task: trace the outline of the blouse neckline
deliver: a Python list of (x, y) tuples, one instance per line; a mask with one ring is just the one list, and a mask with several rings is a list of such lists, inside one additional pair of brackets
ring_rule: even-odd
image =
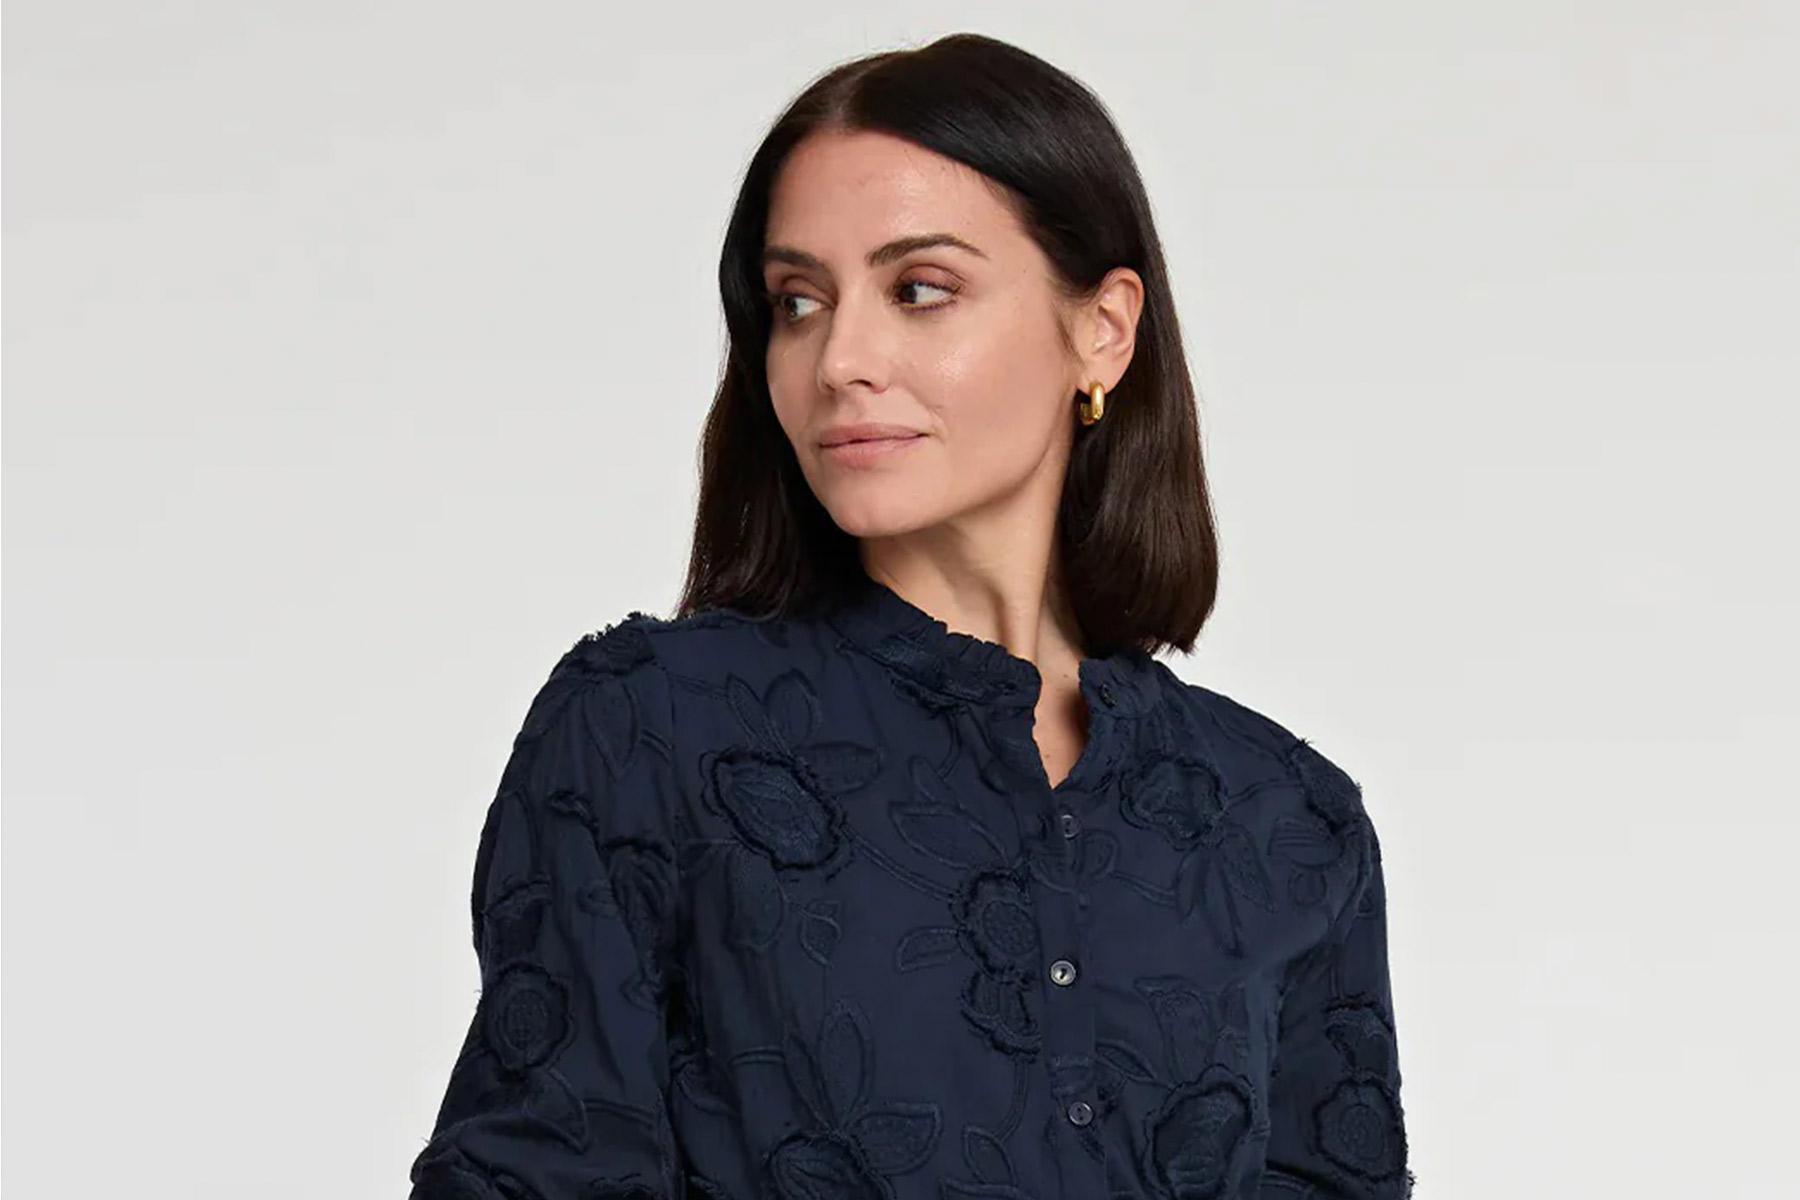
[[(1042, 676), (1035, 664), (1012, 653), (1005, 645), (949, 629), (946, 623), (923, 610), (880, 581), (864, 573), (847, 599), (828, 618), (837, 630), (873, 658), (901, 674), (932, 695), (952, 702), (981, 704), (1003, 708), (1035, 709), (1042, 691)], [(1109, 656), (1082, 658), (1079, 669), (1080, 688), (1093, 709), (1136, 707), (1128, 702), (1140, 699), (1154, 662), (1146, 653), (1127, 648)]]

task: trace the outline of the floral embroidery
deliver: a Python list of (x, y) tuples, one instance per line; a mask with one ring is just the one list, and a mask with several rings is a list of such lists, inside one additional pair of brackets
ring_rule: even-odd
[(1158, 756), (1148, 759), (1143, 766), (1125, 775), (1120, 782), (1121, 815), (1136, 827), (1160, 832), (1173, 848), (1184, 851), (1200, 845), (1214, 831), (1225, 812), (1220, 781), (1215, 771), (1206, 763), (1176, 755)]
[(639, 951), (639, 973), (625, 984), (625, 994), (641, 1007), (654, 1010), (656, 993), (665, 985), (665, 962), (675, 948), (674, 933), (678, 918), (675, 866), (668, 848), (660, 844), (632, 836), (608, 839), (600, 847), (600, 856), (610, 885), (607, 904), (601, 906), (601, 915), (616, 915), (624, 923)]
[(914, 795), (890, 804), (890, 818), (899, 836), (920, 854), (948, 866), (968, 870), (949, 900), (952, 926), (915, 929), (906, 933), (896, 951), (897, 970), (908, 971), (946, 961), (957, 947), (976, 965), (960, 992), (964, 1017), (997, 1048), (1012, 1054), (1035, 1055), (1041, 1032), (1028, 1003), (1027, 990), (1041, 964), (1036, 920), (1026, 874), (1017, 867), (1003, 864), (1005, 852), (997, 835), (950, 796), (928, 761), (917, 757), (909, 765)]
[(1309, 806), (1331, 832), (1339, 833), (1358, 823), (1363, 813), (1360, 788), (1344, 771), (1304, 739), (1298, 739), (1289, 752), (1290, 767), (1304, 790)]
[(880, 756), (876, 750), (849, 742), (812, 742), (820, 717), (820, 704), (809, 681), (791, 670), (775, 680), (761, 698), (740, 676), (732, 675), (727, 684), (728, 702), (751, 743), (719, 753), (707, 752), (701, 764), (709, 802), (731, 820), (737, 835), (766, 856), (777, 868), (837, 870), (847, 849), (840, 795), (865, 787), (879, 772)]
[(1146, 1151), (1146, 1171), (1158, 1182), (1162, 1195), (1173, 1200), (1218, 1200), (1226, 1195), (1226, 1187), (1236, 1178), (1253, 1120), (1252, 1090), (1247, 1081), (1221, 1070), (1213, 1070), (1197, 1080), (1173, 1087), (1150, 1122)]
[(488, 1046), (506, 1070), (523, 1071), (546, 1062), (558, 1052), (571, 1033), (567, 986), (536, 965), (521, 962), (503, 970), (495, 982), (483, 990), (484, 1029)]
[(1209, 1065), (1224, 1063), (1243, 1070), (1249, 1059), (1249, 1019), (1246, 1000), (1242, 987), (1222, 991), (1206, 991), (1183, 976), (1156, 976), (1135, 980), (1134, 989), (1150, 1008), (1161, 1036), (1164, 1056), (1174, 1080), (1196, 1080)]
[(1344, 1080), (1318, 1107), (1315, 1114), (1320, 1149), (1326, 1157), (1354, 1175), (1374, 1182), (1395, 1178), (1402, 1172), (1406, 1152), (1399, 1111), (1387, 1087), (1377, 1079), (1351, 1079)]
[(1395, 1179), (1405, 1170), (1406, 1150), (1401, 1109), (1390, 1079), (1396, 1059), (1392, 1026), (1381, 1004), (1366, 998), (1351, 998), (1332, 1005), (1324, 1015), (1325, 1038), (1335, 1050), (1346, 1074), (1313, 1109), (1313, 1135), (1321, 1155), (1353, 1176), (1375, 1183)]
[(1321, 754), (1271, 721), (1130, 651), (1082, 662), (1081, 684), (1094, 704), (1082, 771), (1050, 789), (1034, 737), (1034, 668), (884, 599), (845, 623), (710, 612), (666, 623), (638, 614), (574, 645), (531, 702), (482, 837), (473, 912), (484, 987), (429, 1143), (414, 1162), (414, 1200), (528, 1200), (566, 1193), (584, 1200), (648, 1200), (678, 1189), (712, 1200), (1037, 1200), (1058, 1189), (1115, 1200), (1237, 1200), (1257, 1177), (1271, 1195), (1317, 1191), (1393, 1200), (1410, 1181), (1386, 972), (1380, 864), (1356, 783)]
[(1329, 872), (1346, 858), (1346, 842), (1321, 821), (1308, 815), (1280, 817), (1275, 821), (1268, 843), (1269, 856), (1288, 862), (1290, 869), (1287, 888), (1289, 900), (1298, 907), (1313, 908), (1320, 906), (1328, 898)]
[(960, 945), (974, 958), (984, 973), (1000, 981), (1022, 985), (1035, 974), (1039, 950), (1036, 925), (1025, 884), (1016, 871), (989, 868), (969, 876), (952, 905)]
[(815, 1120), (812, 1127), (791, 1133), (772, 1149), (766, 1167), (775, 1194), (785, 1200), (853, 1200), (863, 1197), (892, 1197), (887, 1177), (918, 1171), (930, 1158), (940, 1135), (941, 1116), (936, 1104), (870, 1100), (875, 1074), (875, 1046), (860, 1006), (845, 1000), (835, 1005), (822, 1024), (815, 1044), (807, 1047), (791, 1037), (785, 1046), (789, 1077)]

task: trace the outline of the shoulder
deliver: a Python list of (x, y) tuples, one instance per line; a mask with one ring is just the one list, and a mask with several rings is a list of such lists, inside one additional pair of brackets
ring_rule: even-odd
[(1240, 771), (1267, 777), (1268, 782), (1287, 783), (1304, 796), (1310, 813), (1336, 832), (1362, 826), (1368, 821), (1361, 786), (1341, 764), (1282, 721), (1223, 692), (1180, 678), (1164, 664), (1158, 664), (1172, 683), (1167, 692), (1184, 716), (1187, 735), (1193, 738), (1202, 754), (1239, 765)]
[(663, 617), (636, 610), (575, 637), (555, 661), (531, 703), (520, 737), (527, 740), (576, 713), (608, 727), (629, 726), (627, 736), (641, 728), (666, 731), (671, 723), (676, 689), (705, 683), (720, 672), (742, 671), (762, 657), (778, 664), (790, 656), (789, 622), (780, 618), (755, 618), (731, 608), (713, 608), (677, 617)]
[(667, 618), (636, 610), (576, 637), (552, 667), (546, 685), (612, 680), (648, 683), (653, 676), (667, 675), (671, 666), (697, 651), (716, 651), (728, 643), (767, 640), (767, 624), (731, 609), (711, 609), (679, 617)]

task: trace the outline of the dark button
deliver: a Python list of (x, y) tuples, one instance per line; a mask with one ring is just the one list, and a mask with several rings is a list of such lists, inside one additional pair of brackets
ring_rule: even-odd
[(1075, 981), (1077, 973), (1075, 965), (1067, 959), (1060, 959), (1051, 964), (1049, 971), (1052, 982), (1059, 986), (1065, 987), (1069, 986)]
[(1100, 698), (1104, 704), (1110, 707), (1114, 705), (1114, 696), (1109, 684), (1103, 682), (1100, 686), (1099, 691)]
[(1063, 813), (1060, 818), (1061, 830), (1065, 838), (1075, 838), (1080, 831), (1081, 827), (1078, 819), (1073, 813)]
[(1067, 1110), (1067, 1115), (1070, 1122), (1077, 1126), (1085, 1126), (1091, 1123), (1093, 1116), (1093, 1110), (1088, 1103), (1079, 1100), (1070, 1104)]

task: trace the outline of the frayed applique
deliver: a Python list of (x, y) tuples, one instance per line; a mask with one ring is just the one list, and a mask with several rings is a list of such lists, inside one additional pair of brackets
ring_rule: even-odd
[(517, 1073), (532, 1069), (554, 1058), (573, 1035), (567, 985), (536, 964), (518, 963), (505, 968), (483, 992), (480, 1004), (485, 1045), (505, 1070)]

